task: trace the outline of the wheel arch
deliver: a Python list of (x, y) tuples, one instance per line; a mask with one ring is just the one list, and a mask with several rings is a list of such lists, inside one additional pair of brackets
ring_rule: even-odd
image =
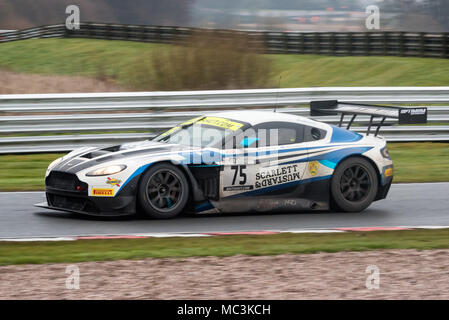
[[(194, 201), (199, 201), (206, 200), (201, 190), (198, 185), (197, 181), (190, 170), (187, 165), (176, 163), (170, 160), (162, 160), (160, 161), (154, 162), (148, 165), (148, 167), (140, 173), (137, 183), (137, 185), (140, 185), (141, 181), (143, 175), (155, 165), (162, 164), (169, 164), (174, 166), (180, 169), (185, 175), (187, 179), (189, 186), (189, 196), (193, 197)], [(137, 192), (136, 197), (137, 199)]]
[(367, 160), (372, 165), (376, 172), (377, 178), (380, 185), (381, 181), (381, 174), (378, 167), (374, 161), (369, 157), (366, 156), (362, 154), (349, 154), (340, 160), (335, 167), (334, 170), (335, 171), (340, 164), (344, 161), (350, 158), (361, 158)]
[[(375, 170), (378, 182), (378, 186), (382, 185), (381, 184), (381, 174), (378, 167), (374, 161), (369, 157), (366, 156), (362, 154), (349, 154), (340, 160), (337, 164), (334, 169), (334, 172), (341, 163), (346, 160), (350, 158), (361, 158), (366, 160), (371, 164), (374, 169)], [(378, 197), (380, 188), (378, 188), (376, 198)], [(333, 173), (331, 179), (332, 180), (334, 176), (334, 174)], [(331, 183), (329, 187), (330, 189), (331, 187)], [(331, 194), (330, 190), (329, 188), (330, 196)]]
[(381, 187), (381, 174), (378, 167), (373, 159), (370, 158), (362, 154), (358, 153), (354, 153), (346, 156), (339, 161), (335, 167), (329, 185), (329, 195), (330, 207), (333, 209), (340, 209), (335, 200), (333, 196), (332, 190), (332, 186), (335, 173), (335, 172), (341, 163), (342, 163), (346, 160), (353, 158), (358, 158), (366, 160), (373, 167), (376, 174), (378, 187), (373, 201), (374, 201), (378, 200), (381, 190), (380, 185)]

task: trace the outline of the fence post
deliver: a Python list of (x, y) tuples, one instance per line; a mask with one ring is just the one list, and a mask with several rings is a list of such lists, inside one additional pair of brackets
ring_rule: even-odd
[(420, 32), (419, 35), (419, 56), (421, 57), (425, 57), (425, 34), (424, 32)]
[(388, 51), (388, 32), (383, 32), (382, 35), (382, 53), (385, 57), (387, 55)]
[(364, 46), (366, 51), (366, 55), (369, 56), (371, 55), (370, 37), (370, 33), (368, 32), (367, 31), (364, 35)]
[(319, 54), (320, 52), (320, 39), (319, 34), (320, 33), (316, 32), (314, 34), (314, 52), (315, 54)]
[(288, 53), (289, 51), (289, 45), (288, 41), (289, 39), (286, 32), (281, 32), (281, 38), (280, 36), (281, 42), (281, 52), (284, 53)]
[(448, 41), (449, 33), (443, 33), (442, 41), (443, 49), (443, 58), (449, 58), (449, 54)]
[(347, 55), (351, 56), (353, 51), (353, 33), (351, 32), (350, 31), (347, 35), (348, 38), (346, 51)]
[(335, 34), (334, 32), (330, 32), (330, 51), (332, 55), (336, 55), (335, 42)]
[(405, 56), (405, 47), (404, 43), (405, 39), (405, 34), (404, 32), (400, 32), (399, 35), (399, 55), (401, 56)]
[(298, 41), (299, 42), (298, 53), (304, 53), (304, 34), (302, 33), (298, 33), (299, 36)]

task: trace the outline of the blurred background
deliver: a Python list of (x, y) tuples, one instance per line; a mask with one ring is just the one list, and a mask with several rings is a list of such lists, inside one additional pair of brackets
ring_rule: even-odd
[(225, 0), (135, 0), (131, 1), (109, 0), (79, 0), (75, 2), (71, 0), (0, 0), (0, 30), (19, 29), (51, 23), (60, 23), (65, 20), (64, 11), (69, 4), (79, 4), (82, 14), (82, 21), (111, 22), (129, 24), (160, 25), (203, 27), (248, 30), (316, 31), (365, 31), (365, 8), (369, 5), (377, 5), (381, 10), (381, 25), (383, 30), (420, 31), (433, 32), (449, 31), (449, 7), (446, 0)]
[[(396, 31), (441, 33), (449, 30), (449, 4), (442, 0), (187, 0), (137, 0), (124, 2), (118, 0), (78, 1), (82, 22), (106, 23), (106, 28), (112, 23), (152, 26), (173, 26), (187, 28), (198, 28), (188, 40), (180, 34), (171, 37), (168, 30), (159, 29), (156, 39), (125, 38), (132, 41), (110, 41), (124, 38), (113, 38), (103, 35), (92, 36), (92, 30), (83, 26), (77, 36), (70, 40), (63, 25), (68, 15), (65, 11), (73, 0), (0, 0), (0, 42), (6, 30), (18, 30), (52, 24), (61, 24), (61, 34), (54, 39), (30, 39), (22, 34), (15, 41), (5, 40), (0, 45), (0, 94), (17, 93), (45, 93), (225, 89), (332, 86), (434, 86), (447, 84), (447, 60), (435, 59), (402, 59), (397, 56), (445, 58), (447, 54), (443, 38), (432, 36), (421, 39), (419, 33), (406, 38), (394, 34), (388, 39), (375, 38), (368, 40), (364, 38), (366, 34)], [(367, 30), (365, 23), (367, 17), (366, 7), (374, 4), (380, 8), (380, 30)], [(332, 44), (333, 35), (325, 32), (337, 32), (341, 43)], [(239, 31), (235, 33), (212, 31), (224, 29)], [(317, 32), (322, 35), (322, 39), (314, 38)], [(358, 38), (352, 36), (346, 33), (359, 33)]]

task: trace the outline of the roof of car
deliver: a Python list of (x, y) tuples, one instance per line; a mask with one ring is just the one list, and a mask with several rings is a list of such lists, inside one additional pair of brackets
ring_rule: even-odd
[(288, 122), (300, 123), (309, 125), (316, 126), (322, 123), (304, 117), (281, 112), (267, 111), (262, 111), (240, 110), (238, 111), (229, 111), (221, 112), (210, 114), (210, 116), (219, 117), (250, 123), (253, 126), (261, 123), (277, 121)]

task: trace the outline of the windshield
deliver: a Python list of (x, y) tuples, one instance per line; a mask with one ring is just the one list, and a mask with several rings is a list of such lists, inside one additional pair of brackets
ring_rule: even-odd
[(245, 124), (224, 118), (216, 117), (198, 117), (178, 125), (156, 137), (153, 141), (177, 144), (200, 147), (212, 147), (221, 148), (224, 140), (229, 136), (233, 134), (244, 126)]

